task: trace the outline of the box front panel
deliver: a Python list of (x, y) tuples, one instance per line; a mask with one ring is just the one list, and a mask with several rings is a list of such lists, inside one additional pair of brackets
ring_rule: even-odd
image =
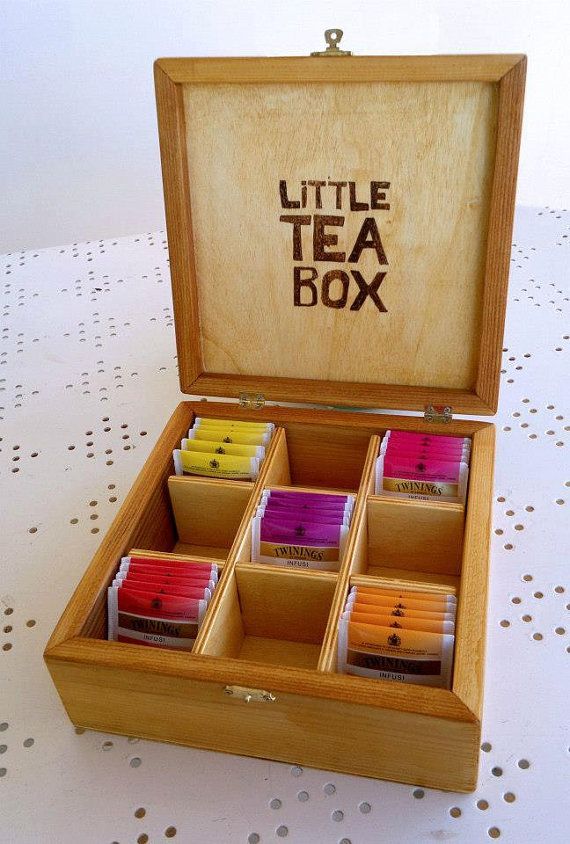
[(78, 665), (51, 658), (47, 662), (71, 720), (78, 726), (220, 751), (264, 758), (455, 791), (469, 791), (475, 789), (480, 730), (478, 724), (276, 692), (274, 702), (251, 702), (230, 698), (221, 684), (200, 682), (95, 665)]

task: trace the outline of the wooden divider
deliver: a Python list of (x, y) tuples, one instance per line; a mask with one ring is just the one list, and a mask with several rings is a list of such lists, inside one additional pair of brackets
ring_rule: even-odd
[(253, 483), (228, 480), (192, 477), (174, 476), (168, 479), (169, 492), (178, 535), (178, 542), (174, 549), (187, 554), (200, 554), (225, 559), (232, 545), (254, 487)]
[[(261, 466), (258, 477), (255, 482), (232, 545), (228, 553), (224, 569), (201, 626), (193, 648), (193, 653), (199, 654), (205, 652), (204, 648), (213, 647), (219, 632), (219, 625), (212, 631), (212, 627), (227, 589), (235, 589), (235, 582), (233, 578), (233, 572), (238, 555), (250, 540), (250, 523), (262, 492), (268, 482), (268, 478), (286, 479), (288, 475), (288, 466), (286, 456), (286, 446), (284, 442), (285, 433), (282, 428), (276, 428), (274, 434), (266, 452), (266, 456)], [(220, 618), (227, 609), (226, 606), (221, 609)], [(236, 623), (233, 628), (238, 629)], [(230, 613), (229, 623), (232, 619)]]
[(370, 438), (366, 457), (353, 513), (351, 525), (343, 562), (339, 575), (338, 581), (329, 616), (318, 665), (318, 670), (326, 672), (334, 671), (336, 663), (336, 657), (338, 630), (338, 622), (344, 606), (353, 559), (360, 549), (366, 535), (366, 506), (367, 498), (374, 488), (374, 470), (381, 440), (379, 436), (374, 435)]

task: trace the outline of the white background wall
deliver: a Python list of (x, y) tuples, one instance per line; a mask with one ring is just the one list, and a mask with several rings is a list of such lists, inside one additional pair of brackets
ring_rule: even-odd
[(566, 207), (570, 194), (569, 134), (570, 122), (570, 0), (237, 0), (0, 0), (0, 154), (2, 205), (0, 252), (155, 230), (164, 226), (151, 62), (160, 55), (302, 55), (321, 48), (323, 29), (335, 26), (345, 29), (344, 47), (361, 54), (484, 52), (526, 52), (530, 58), (518, 200), (520, 204)]

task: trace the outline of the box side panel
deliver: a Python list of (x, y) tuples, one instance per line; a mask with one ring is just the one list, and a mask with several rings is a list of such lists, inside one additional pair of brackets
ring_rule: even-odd
[(272, 759), (309, 766), (455, 791), (471, 792), (476, 786), (480, 724), (285, 693), (277, 692), (275, 702), (246, 702), (225, 694), (223, 684), (114, 668), (91, 663), (71, 662), (52, 656), (47, 658), (48, 667), (71, 720), (77, 725), (92, 729), (165, 741), (207, 749)]
[(453, 691), (478, 719), (482, 718), (484, 681), (489, 564), (493, 490), (493, 478), (495, 435), (494, 426), (490, 425), (473, 435), (473, 448), (469, 487), (469, 498), (465, 528), (461, 581), (458, 610)]

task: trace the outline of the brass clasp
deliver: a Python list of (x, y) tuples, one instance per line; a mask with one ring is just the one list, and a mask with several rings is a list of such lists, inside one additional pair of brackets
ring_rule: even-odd
[(324, 36), (327, 46), (326, 50), (312, 52), (310, 56), (324, 56), (328, 57), (343, 56), (348, 56), (353, 55), (351, 51), (340, 50), (338, 45), (343, 36), (343, 30), (336, 28), (325, 30)]
[(238, 686), (224, 686), (224, 693), (229, 696), (233, 696), (243, 700), (247, 703), (252, 701), (261, 702), (273, 702), (277, 700), (276, 696), (266, 690), (249, 688)]

